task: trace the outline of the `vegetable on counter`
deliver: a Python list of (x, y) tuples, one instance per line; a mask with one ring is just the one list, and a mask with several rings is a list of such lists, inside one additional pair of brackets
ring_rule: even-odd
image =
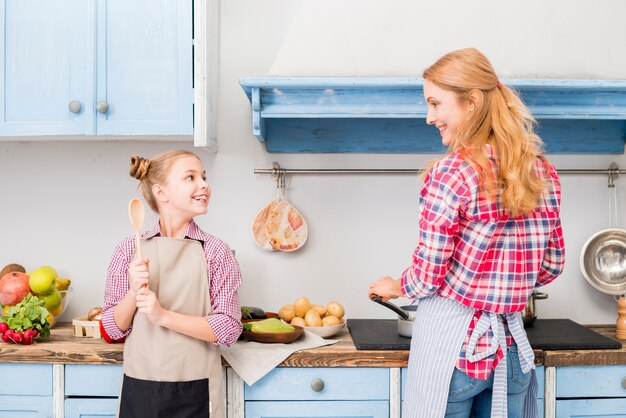
[(257, 307), (247, 306), (241, 306), (241, 311), (242, 319), (263, 319), (267, 317), (266, 312), (262, 309)]
[(286, 333), (295, 331), (295, 328), (291, 325), (287, 324), (276, 318), (270, 318), (264, 320), (252, 322), (247, 322), (243, 324), (244, 331), (245, 330), (257, 333)]

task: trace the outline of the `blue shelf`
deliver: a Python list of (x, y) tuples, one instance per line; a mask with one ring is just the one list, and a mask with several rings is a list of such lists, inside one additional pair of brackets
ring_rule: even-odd
[[(267, 78), (244, 78), (239, 81), (251, 104), (253, 133), (259, 141), (265, 143), (267, 152), (278, 153), (438, 153), (445, 152), (436, 129), (424, 123), (427, 109), (423, 96), (423, 80), (419, 78)], [(502, 81), (517, 90), (539, 124), (537, 131), (546, 143), (546, 152), (565, 154), (623, 154), (626, 135), (626, 80), (560, 80), (540, 79), (532, 80), (512, 79)]]

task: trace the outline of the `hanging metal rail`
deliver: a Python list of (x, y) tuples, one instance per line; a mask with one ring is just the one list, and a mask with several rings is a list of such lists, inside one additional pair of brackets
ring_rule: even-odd
[[(274, 162), (271, 169), (254, 169), (254, 174), (271, 174), (275, 180), (279, 175), (302, 174), (415, 174), (422, 173), (425, 169), (320, 169), (290, 169), (282, 168), (278, 163)], [(622, 174), (626, 174), (626, 169), (620, 169), (614, 162), (606, 169), (556, 169), (559, 174), (573, 175), (576, 174), (599, 174), (615, 176)]]

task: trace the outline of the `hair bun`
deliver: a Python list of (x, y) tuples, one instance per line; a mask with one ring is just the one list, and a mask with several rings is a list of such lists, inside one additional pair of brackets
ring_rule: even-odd
[(130, 176), (135, 178), (139, 180), (143, 180), (147, 174), (150, 164), (150, 160), (142, 158), (138, 155), (131, 156), (130, 169)]

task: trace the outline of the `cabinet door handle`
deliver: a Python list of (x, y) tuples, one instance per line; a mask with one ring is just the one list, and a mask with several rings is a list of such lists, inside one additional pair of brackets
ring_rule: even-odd
[(318, 378), (312, 380), (310, 385), (312, 390), (316, 392), (321, 392), (324, 388), (325, 384), (323, 380)]
[(72, 113), (79, 113), (81, 109), (81, 105), (80, 101), (76, 100), (71, 100), (68, 105), (68, 110)]
[(621, 385), (625, 390), (626, 388), (626, 377), (623, 377), (621, 381)]
[(109, 106), (107, 102), (105, 101), (99, 101), (96, 106), (97, 112), (101, 113), (103, 114), (108, 112), (109, 108)]

